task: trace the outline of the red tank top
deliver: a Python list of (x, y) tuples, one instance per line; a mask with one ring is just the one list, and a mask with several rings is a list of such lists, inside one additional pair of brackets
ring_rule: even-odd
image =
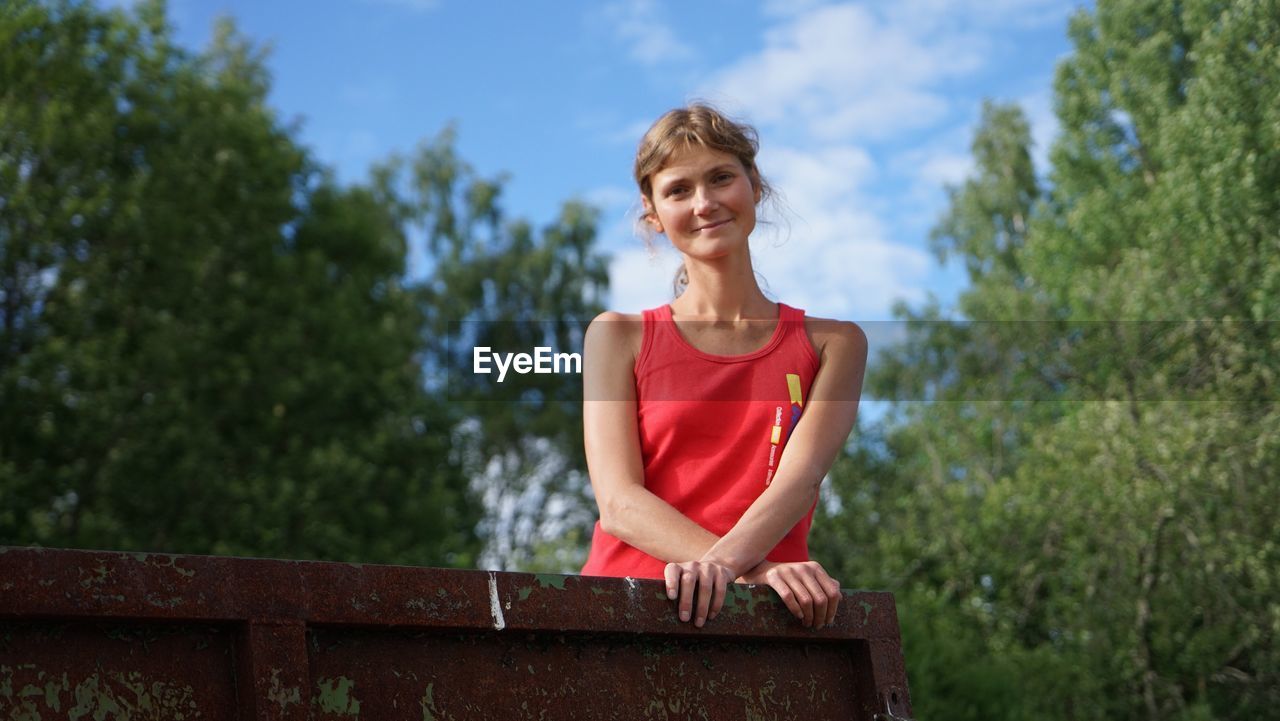
[[(704, 353), (687, 342), (677, 328), (669, 305), (643, 312), (643, 341), (635, 366), (638, 421), (645, 488), (718, 537), (727, 533), (771, 482), (792, 429), (800, 417), (819, 363), (804, 328), (804, 311), (779, 303), (779, 321), (770, 340), (754, 353), (726, 356)], [(666, 562), (645, 553), (603, 531), (596, 522), (589, 555), (581, 574), (662, 579)], [(813, 510), (809, 511), (766, 556), (774, 562), (809, 561), (807, 541)]]

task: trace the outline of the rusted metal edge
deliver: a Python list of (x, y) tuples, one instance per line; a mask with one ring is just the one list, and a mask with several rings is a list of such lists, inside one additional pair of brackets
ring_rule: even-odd
[(845, 590), (836, 623), (817, 632), (800, 626), (768, 587), (733, 585), (720, 616), (700, 630), (678, 620), (661, 581), (304, 561), (13, 547), (0, 546), (0, 618), (139, 619), (184, 622), (229, 622), (253, 619), (295, 620), (305, 624), (489, 631), (541, 631), (605, 633), (887, 641), (895, 647), (900, 643), (897, 614), (891, 593)]

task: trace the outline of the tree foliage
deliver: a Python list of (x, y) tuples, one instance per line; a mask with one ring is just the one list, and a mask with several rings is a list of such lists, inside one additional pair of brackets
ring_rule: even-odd
[(908, 339), (888, 354), (867, 384), (872, 394), (899, 400), (890, 424), (864, 438), (831, 475), (840, 515), (816, 527), (815, 551), (832, 559), (845, 584), (886, 586), (898, 592), (916, 710), (922, 718), (1265, 718), (1280, 700), (1280, 544), (1271, 517), (1280, 500), (1280, 413), (1276, 407), (1280, 256), (1280, 5), (1272, 0), (1173, 2), (1100, 0), (1095, 11), (1077, 13), (1069, 28), (1076, 51), (1059, 66), (1054, 92), (1061, 129), (1044, 182), (1031, 170), (1027, 125), (1015, 107), (988, 105), (974, 140), (975, 176), (957, 189), (933, 236), (937, 251), (963, 259), (973, 281), (956, 308), (966, 322), (945, 322), (938, 306), (900, 310)]
[[(540, 376), (514, 396), (471, 374), (460, 341), (471, 340), (506, 350), (580, 346), (581, 322), (597, 314), (607, 282), (604, 258), (594, 250), (595, 211), (571, 201), (545, 229), (505, 215), (501, 201), (504, 178), (482, 178), (456, 154), (453, 129), (372, 168), (368, 183), (340, 187), (266, 104), (269, 80), (263, 55), (222, 22), (209, 49), (196, 55), (173, 45), (162, 1), (107, 11), (77, 0), (19, 0), (0, 12), (0, 366), (0, 543), (12, 543), (453, 565), (565, 564), (543, 556), (561, 534), (573, 539), (588, 521), (575, 375)], [(426, 245), (425, 278), (406, 277), (409, 242)]]
[(587, 321), (602, 311), (608, 279), (606, 258), (594, 248), (597, 212), (579, 201), (566, 202), (554, 220), (539, 231), (526, 220), (508, 218), (500, 206), (503, 178), (483, 178), (456, 154), (452, 127), (423, 143), (408, 157), (394, 156), (373, 169), (374, 185), (387, 206), (395, 209), (402, 223), (423, 237), (433, 266), (416, 294), (425, 318), (424, 351), (429, 362), (427, 383), (443, 398), (456, 425), (451, 436), (451, 454), (459, 459), (488, 511), (481, 528), (486, 541), (485, 564), (507, 569), (564, 571), (581, 565), (577, 543), (594, 521), (595, 510), (587, 496), (582, 441), (580, 375), (566, 373), (509, 377), (501, 383), (473, 371), (473, 348), (486, 347), (503, 353), (530, 352), (537, 347), (580, 352)]
[(209, 49), (195, 56), (173, 46), (161, 2), (142, 3), (133, 15), (80, 2), (10, 2), (0, 17), (4, 94), (0, 106), (0, 482), (0, 542), (93, 547), (467, 565), (475, 558), (478, 509), (458, 464), (445, 463), (449, 425), (441, 403), (422, 388), (420, 342), (424, 319), (413, 288), (404, 286), (405, 231), (371, 187), (338, 188), (266, 106), (268, 80), (261, 56), (223, 23)]

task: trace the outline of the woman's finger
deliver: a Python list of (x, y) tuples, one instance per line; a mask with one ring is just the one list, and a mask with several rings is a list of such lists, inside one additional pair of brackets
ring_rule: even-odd
[(818, 614), (821, 625), (826, 626), (834, 622), (841, 598), (841, 590), (840, 583), (836, 580), (818, 563), (813, 560), (804, 564), (818, 584), (825, 597), (825, 613)]
[(812, 611), (812, 622), (805, 625), (811, 625), (815, 630), (821, 628), (826, 618), (828, 598), (827, 591), (818, 578), (818, 574), (825, 576), (825, 573), (821, 573), (821, 569), (804, 568), (797, 574), (800, 581), (810, 596)]
[(699, 568), (698, 583), (698, 590), (696, 596), (696, 614), (694, 622), (696, 627), (702, 627), (706, 622), (719, 575), (718, 569), (711, 564), (704, 564)]
[(784, 578), (800, 610), (802, 625), (808, 627), (812, 626), (814, 617), (813, 599), (811, 593), (802, 579), (798, 568), (790, 565), (781, 570), (781, 574)]
[(825, 580), (825, 587), (828, 593), (828, 610), (825, 625), (830, 625), (834, 622), (840, 602), (842, 598), (840, 583), (828, 575)]
[(768, 584), (778, 595), (784, 604), (798, 620), (803, 620), (803, 613), (787, 581), (782, 574), (780, 565), (767, 572), (765, 580)]
[(664, 569), (664, 574), (668, 599), (672, 600), (676, 599), (679, 590), (681, 569), (680, 565), (676, 563), (668, 563)]
[(734, 581), (729, 577), (732, 573), (726, 570), (721, 582), (716, 584), (714, 595), (712, 599), (708, 621), (716, 618), (719, 614), (726, 598), (728, 585)]
[[(679, 602), (678, 606), (680, 621), (689, 621), (691, 617), (694, 603), (694, 596), (697, 589), (697, 575), (695, 570), (689, 566), (681, 564)], [(690, 565), (697, 566), (696, 562)]]

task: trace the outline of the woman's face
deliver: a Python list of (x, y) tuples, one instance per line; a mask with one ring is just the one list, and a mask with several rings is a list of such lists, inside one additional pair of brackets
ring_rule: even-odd
[(646, 198), (647, 221), (656, 232), (665, 234), (677, 249), (690, 258), (707, 260), (747, 250), (747, 240), (756, 223), (755, 207), (760, 198), (758, 187), (741, 162), (733, 155), (701, 147), (692, 147), (673, 156), (668, 163), (651, 177), (652, 201)]

